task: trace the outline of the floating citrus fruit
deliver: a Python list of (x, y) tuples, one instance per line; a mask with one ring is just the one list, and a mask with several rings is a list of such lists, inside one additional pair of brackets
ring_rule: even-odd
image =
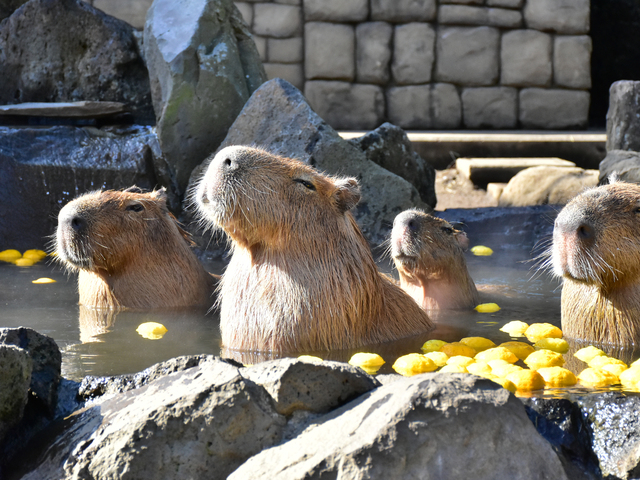
[(472, 253), (477, 256), (489, 256), (493, 254), (493, 250), (491, 248), (481, 245), (476, 245), (470, 249), (471, 253)]
[(537, 370), (540, 375), (544, 378), (547, 387), (551, 387), (555, 388), (572, 386), (576, 384), (577, 380), (574, 374), (568, 369), (558, 366), (554, 366), (550, 367), (544, 367)]
[(548, 338), (543, 338), (535, 342), (534, 345), (535, 349), (545, 349), (557, 352), (563, 354), (567, 353), (569, 350), (569, 345), (567, 341), (563, 339), (559, 338), (550, 338), (546, 337)]
[(433, 351), (424, 354), (425, 357), (430, 359), (431, 360), (439, 367), (446, 365), (449, 358), (449, 357), (446, 353), (442, 352)]
[(577, 377), (581, 384), (594, 387), (604, 387), (620, 382), (619, 378), (613, 374), (604, 370), (601, 370), (589, 367), (583, 370)]
[(434, 362), (420, 354), (412, 353), (398, 358), (395, 362), (392, 367), (395, 371), (405, 376), (411, 376), (422, 373), (434, 371), (438, 368)]
[(527, 323), (518, 320), (514, 320), (509, 322), (503, 326), (500, 330), (509, 334), (512, 336), (522, 336), (529, 326)]
[(535, 351), (534, 347), (527, 343), (518, 341), (511, 341), (509, 342), (504, 342), (499, 346), (509, 349), (519, 360), (524, 360), (527, 356)]
[(532, 369), (536, 370), (540, 368), (556, 366), (564, 366), (564, 357), (559, 353), (548, 350), (537, 350), (529, 355), (523, 362)]
[(496, 312), (500, 310), (500, 307), (495, 303), (483, 303), (485, 304), (480, 304), (475, 307), (475, 310), (481, 313), (492, 313)]
[(446, 344), (449, 343), (441, 340), (433, 339), (427, 341), (422, 345), (421, 350), (426, 353), (434, 351), (440, 351), (441, 347)]
[(510, 363), (514, 363), (518, 360), (517, 356), (508, 349), (504, 347), (494, 347), (479, 353), (474, 357), (478, 360), (487, 362), (498, 359), (504, 360)]
[(18, 259), (22, 257), (22, 254), (17, 250), (13, 249), (9, 249), (1, 252), (0, 253), (0, 260), (5, 262), (12, 263), (13, 263)]
[(544, 378), (535, 370), (523, 369), (509, 374), (506, 378), (515, 384), (517, 390), (529, 391), (543, 389), (545, 386)]
[(470, 347), (479, 352), (486, 350), (486, 349), (495, 347), (497, 345), (489, 339), (482, 337), (467, 337), (461, 339), (459, 342)]
[(528, 340), (534, 343), (544, 338), (562, 338), (563, 334), (560, 328), (548, 323), (535, 323), (530, 325), (524, 333)]
[(141, 324), (140, 324), (136, 330), (142, 337), (153, 340), (157, 339), (161, 339), (167, 331), (166, 327), (160, 323), (154, 322), (146, 322)]
[(43, 277), (32, 281), (32, 283), (37, 284), (46, 284), (55, 283), (57, 282), (53, 279), (45, 277)]
[(460, 355), (470, 357), (475, 357), (476, 353), (475, 349), (472, 348), (459, 342), (453, 342), (445, 344), (441, 347), (440, 351), (446, 353), (450, 357)]

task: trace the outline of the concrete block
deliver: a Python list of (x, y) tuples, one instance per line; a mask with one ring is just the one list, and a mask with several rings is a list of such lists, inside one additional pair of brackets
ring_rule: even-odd
[(302, 37), (293, 37), (291, 38), (283, 39), (269, 38), (267, 41), (268, 61), (278, 63), (302, 63), (304, 59), (303, 56), (303, 41)]
[(335, 79), (351, 81), (355, 80), (355, 34), (354, 27), (348, 25), (320, 22), (308, 22), (305, 26), (305, 79)]
[(300, 36), (302, 32), (302, 9), (297, 6), (266, 3), (255, 3), (254, 10), (253, 26), (252, 30), (254, 34), (280, 38), (285, 38), (295, 36)]
[(558, 158), (465, 158), (461, 157), (456, 160), (455, 167), (461, 175), (470, 180), (476, 185), (487, 185), (488, 183), (507, 182), (519, 172), (527, 168), (543, 166), (544, 167), (575, 167), (575, 163)]
[(267, 38), (261, 36), (253, 35), (253, 40), (256, 46), (259, 55), (262, 62), (267, 62)]
[(235, 2), (236, 6), (240, 12), (244, 20), (251, 29), (253, 18), (253, 5), (249, 3), (243, 2)]
[(460, 99), (456, 88), (449, 84), (432, 84), (415, 86), (393, 87), (387, 90), (387, 99), (388, 117), (390, 122), (403, 128), (412, 129), (450, 129), (459, 128), (461, 121), (461, 112)]
[(522, 7), (524, 0), (486, 0), (486, 4), (491, 7), (500, 7), (518, 9)]
[(304, 73), (302, 63), (293, 64), (273, 63), (263, 63), (268, 79), (279, 78), (286, 80), (297, 88), (302, 89), (304, 85)]
[(140, 31), (144, 27), (147, 11), (153, 2), (153, 0), (139, 0), (135, 1), (127, 0), (94, 0), (90, 3), (96, 8), (112, 16), (125, 21)]
[(522, 127), (527, 128), (554, 129), (583, 128), (587, 126), (590, 98), (590, 94), (586, 91), (578, 91), (554, 89), (524, 88), (519, 95), (519, 117)]
[(430, 24), (413, 22), (395, 27), (394, 46), (393, 58), (391, 68), (394, 80), (400, 85), (428, 83), (431, 79), (431, 75), (434, 56), (435, 30)]
[(442, 5), (438, 11), (438, 21), (440, 24), (461, 25), (483, 25), (507, 28), (518, 28), (522, 23), (522, 14), (518, 11), (499, 8), (491, 8), (462, 5)]
[(393, 34), (393, 28), (389, 23), (383, 22), (367, 22), (358, 24), (355, 31), (356, 39), (356, 79), (359, 83), (382, 84), (388, 83), (390, 78), (389, 65), (391, 58), (391, 42)]
[(553, 59), (554, 81), (556, 85), (572, 88), (583, 89), (587, 89), (591, 88), (591, 63), (592, 41), (590, 37), (586, 35), (579, 36), (555, 36), (554, 41), (554, 55)]
[(502, 37), (501, 44), (501, 84), (512, 86), (550, 86), (552, 77), (552, 36), (535, 30), (517, 30), (505, 33)]
[(367, 19), (369, 12), (368, 0), (304, 0), (304, 15), (305, 21), (349, 22), (361, 22)]
[(509, 129), (516, 128), (518, 119), (517, 114), (517, 89), (508, 87), (482, 87), (480, 88), (468, 88), (464, 90), (461, 96), (462, 101), (463, 117), (464, 126), (468, 128), (477, 129), (491, 128), (492, 129)]
[(371, 0), (371, 19), (375, 21), (386, 21), (394, 23), (422, 22), (429, 21), (433, 21), (436, 17), (436, 0)]
[(523, 13), (527, 27), (532, 29), (550, 31), (563, 34), (584, 34), (589, 31), (590, 21), (590, 4), (589, 0), (536, 0), (526, 2)]

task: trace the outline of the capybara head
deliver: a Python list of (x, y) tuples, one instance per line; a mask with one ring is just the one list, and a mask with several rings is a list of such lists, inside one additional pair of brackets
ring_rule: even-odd
[(55, 247), (58, 260), (69, 269), (79, 271), (80, 303), (85, 306), (105, 308), (125, 307), (134, 308), (156, 308), (201, 305), (214, 302), (210, 297), (213, 282), (191, 250), (190, 239), (166, 207), (166, 193), (164, 189), (144, 193), (135, 187), (122, 191), (99, 191), (83, 195), (68, 203), (59, 213)]
[(221, 330), (224, 345), (229, 349), (286, 352), (346, 348), (398, 338), (431, 329), (431, 321), (410, 298), (377, 270), (367, 243), (349, 211), (360, 199), (358, 181), (353, 178), (337, 178), (324, 175), (300, 161), (277, 156), (256, 148), (236, 146), (224, 148), (214, 156), (197, 188), (195, 199), (204, 221), (224, 230), (232, 242), (233, 256), (220, 284)]
[(399, 275), (402, 288), (408, 293), (425, 309), (465, 309), (475, 307), (479, 301), (475, 285), (468, 272), (464, 254), (469, 242), (466, 234), (446, 221), (413, 208), (402, 213), (395, 217), (390, 244), (390, 251)]
[(562, 297), (562, 328), (568, 337), (603, 343), (628, 344), (640, 341), (640, 186), (613, 180), (611, 184), (587, 190), (569, 202), (556, 218), (551, 251), (551, 260), (555, 274), (564, 278)]

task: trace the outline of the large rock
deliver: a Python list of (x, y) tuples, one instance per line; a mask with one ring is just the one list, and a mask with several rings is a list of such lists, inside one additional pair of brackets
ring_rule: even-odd
[(8, 432), (19, 423), (22, 418), (28, 399), (29, 386), (31, 381), (32, 361), (29, 355), (24, 349), (11, 345), (0, 345), (0, 448)]
[(349, 25), (323, 22), (308, 22), (305, 26), (304, 36), (305, 52), (305, 78), (309, 80), (318, 79), (325, 79), (353, 81), (355, 77), (355, 28)]
[(476, 129), (492, 128), (499, 129), (512, 129), (516, 127), (517, 123), (517, 90), (514, 88), (501, 86), (496, 87), (465, 88), (461, 94), (464, 124), (467, 128)]
[(552, 36), (536, 30), (515, 30), (503, 34), (501, 41), (501, 84), (511, 86), (549, 86), (552, 78)]
[(153, 124), (154, 120), (147, 69), (137, 47), (133, 27), (125, 22), (109, 16), (80, 0), (31, 0), (16, 11), (0, 25), (0, 105), (27, 102), (58, 102), (83, 100), (123, 102), (129, 106), (138, 122)]
[(242, 377), (237, 368), (223, 362), (205, 362), (199, 366), (163, 377), (139, 389), (119, 394), (96, 405), (77, 412), (65, 419), (60, 427), (62, 431), (41, 456), (40, 463), (23, 479), (98, 478), (173, 479), (199, 478), (224, 479), (247, 458), (280, 441), (285, 419), (275, 412), (271, 398), (263, 388)]
[(525, 22), (529, 28), (543, 30), (549, 30), (556, 33), (569, 34), (581, 34), (589, 32), (590, 18), (590, 4), (589, 0), (537, 0), (535, 1), (527, 1), (524, 8), (524, 16)]
[(472, 475), (474, 479), (566, 479), (561, 463), (549, 444), (536, 431), (526, 414), (521, 402), (507, 391), (488, 380), (465, 374), (423, 374), (384, 385), (318, 420), (294, 439), (252, 457), (233, 473), (228, 479), (287, 479), (336, 478), (409, 479), (420, 478), (457, 479)]
[(150, 128), (146, 127), (117, 130), (98, 130), (94, 128), (61, 127), (43, 128), (24, 128), (16, 129), (0, 126), (0, 247), (21, 249), (44, 248), (48, 243), (48, 237), (55, 232), (57, 224), (57, 214), (62, 206), (80, 194), (102, 188), (123, 188), (136, 184), (142, 188), (152, 188), (158, 184), (154, 170), (154, 164), (162, 168), (163, 159), (155, 136)]
[(611, 174), (616, 174), (620, 180), (632, 183), (640, 183), (640, 152), (620, 150), (610, 150), (600, 164), (599, 169), (600, 173), (599, 178), (599, 184), (607, 184)]
[(614, 150), (623, 150), (640, 151), (640, 81), (619, 81), (612, 84), (609, 91), (609, 109), (607, 115), (607, 151)]
[(150, 76), (152, 97), (157, 121), (157, 134), (168, 165), (168, 176), (175, 181), (176, 194), (183, 195), (193, 168), (217, 148), (246, 101), (257, 87), (266, 80), (266, 75), (250, 33), (240, 13), (231, 0), (177, 2), (173, 0), (156, 0), (149, 9), (144, 31), (144, 49)]
[(399, 85), (422, 84), (429, 82), (431, 78), (432, 66), (434, 61), (435, 31), (431, 24), (414, 22), (395, 27), (393, 52), (391, 70), (395, 83)]
[[(329, 174), (358, 177), (361, 185), (362, 199), (354, 210), (354, 214), (369, 241), (379, 243), (385, 240), (396, 215), (407, 208), (418, 207), (429, 208), (421, 202), (419, 192), (408, 182), (368, 160), (363, 152), (345, 140), (309, 107), (301, 93), (285, 80), (273, 79), (266, 83), (254, 93), (232, 126), (220, 149), (232, 145), (258, 145), (275, 154), (297, 158)], [(206, 165), (206, 161), (192, 176), (191, 189), (195, 184)]]
[(361, 137), (349, 141), (364, 151), (368, 159), (401, 177), (413, 184), (420, 194), (422, 201), (434, 209), (437, 202), (435, 190), (435, 169), (415, 152), (407, 135), (401, 128), (389, 123), (385, 123), (378, 128)]
[(437, 83), (433, 84), (390, 87), (387, 91), (387, 103), (388, 115), (390, 122), (403, 128), (412, 129), (458, 129), (461, 123), (462, 114), (460, 97), (455, 85), (444, 83)]
[(585, 91), (558, 89), (525, 88), (519, 91), (519, 119), (522, 127), (532, 129), (558, 129), (583, 128), (587, 126), (590, 100), (590, 93)]

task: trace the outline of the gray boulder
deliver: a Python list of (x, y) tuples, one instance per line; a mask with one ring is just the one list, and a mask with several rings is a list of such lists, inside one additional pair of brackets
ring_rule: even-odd
[(158, 138), (169, 166), (162, 179), (165, 185), (175, 184), (177, 194), (183, 196), (192, 170), (217, 148), (247, 100), (256, 88), (266, 80), (266, 75), (249, 30), (237, 8), (231, 0), (199, 0), (177, 3), (173, 0), (155, 0), (148, 12), (144, 30), (144, 49), (151, 82), (151, 90), (156, 117)]
[(86, 100), (122, 102), (129, 106), (138, 123), (154, 123), (148, 74), (136, 43), (133, 27), (125, 22), (109, 16), (80, 0), (30, 0), (0, 24), (0, 104), (10, 104), (27, 102), (57, 102)]
[(635, 151), (615, 150), (610, 150), (600, 164), (599, 169), (599, 184), (604, 184), (608, 183), (608, 179), (612, 174), (616, 174), (620, 180), (631, 183), (640, 183), (640, 153)]
[(489, 380), (466, 374), (424, 374), (385, 385), (322, 417), (292, 440), (252, 457), (230, 475), (229, 479), (296, 479), (329, 478), (411, 479), (419, 478), (457, 479), (471, 476), (475, 479), (566, 479), (561, 463), (549, 444), (536, 431), (526, 414), (522, 403), (507, 391)]
[(157, 184), (153, 164), (162, 162), (162, 158), (155, 134), (147, 127), (119, 130), (67, 127), (37, 128), (15, 128), (0, 127), (0, 237), (8, 247), (20, 249), (45, 248), (49, 236), (54, 233), (57, 225), (57, 215), (62, 206), (79, 194), (103, 188), (118, 189), (136, 184), (142, 188), (152, 188)]
[(350, 140), (351, 143), (363, 150), (368, 159), (395, 174), (403, 178), (415, 186), (418, 191), (423, 202), (433, 209), (437, 202), (435, 190), (435, 169), (414, 151), (410, 140), (404, 130), (390, 123), (384, 123), (383, 125), (361, 137)]
[(24, 349), (11, 345), (0, 345), (0, 445), (1, 447), (8, 432), (20, 423), (27, 403), (32, 369), (32, 360)]
[(607, 140), (606, 145), (607, 151), (616, 150), (623, 150), (640, 151), (640, 81), (630, 81), (622, 80), (612, 84), (609, 91), (609, 109), (607, 113)]
[[(299, 159), (329, 174), (358, 177), (361, 187), (362, 199), (353, 212), (363, 232), (370, 242), (377, 243), (384, 241), (392, 226), (395, 216), (403, 210), (416, 207), (429, 209), (421, 200), (418, 192), (413, 185), (369, 160), (361, 149), (341, 138), (339, 134), (312, 110), (299, 90), (286, 81), (276, 78), (265, 83), (253, 94), (232, 126), (219, 149), (232, 145), (257, 145), (275, 154)], [(194, 170), (189, 189), (193, 189), (207, 165), (206, 160), (199, 168)], [(184, 208), (191, 209), (191, 203), (187, 201)], [(202, 235), (193, 228), (197, 239)]]
[(224, 479), (246, 459), (280, 440), (285, 419), (275, 412), (272, 401), (263, 388), (242, 377), (237, 368), (223, 362), (204, 362), (202, 365), (162, 377), (143, 387), (106, 399), (97, 405), (80, 410), (64, 420), (59, 435), (40, 456), (39, 464), (22, 478), (43, 480), (64, 478), (173, 479), (198, 478)]

